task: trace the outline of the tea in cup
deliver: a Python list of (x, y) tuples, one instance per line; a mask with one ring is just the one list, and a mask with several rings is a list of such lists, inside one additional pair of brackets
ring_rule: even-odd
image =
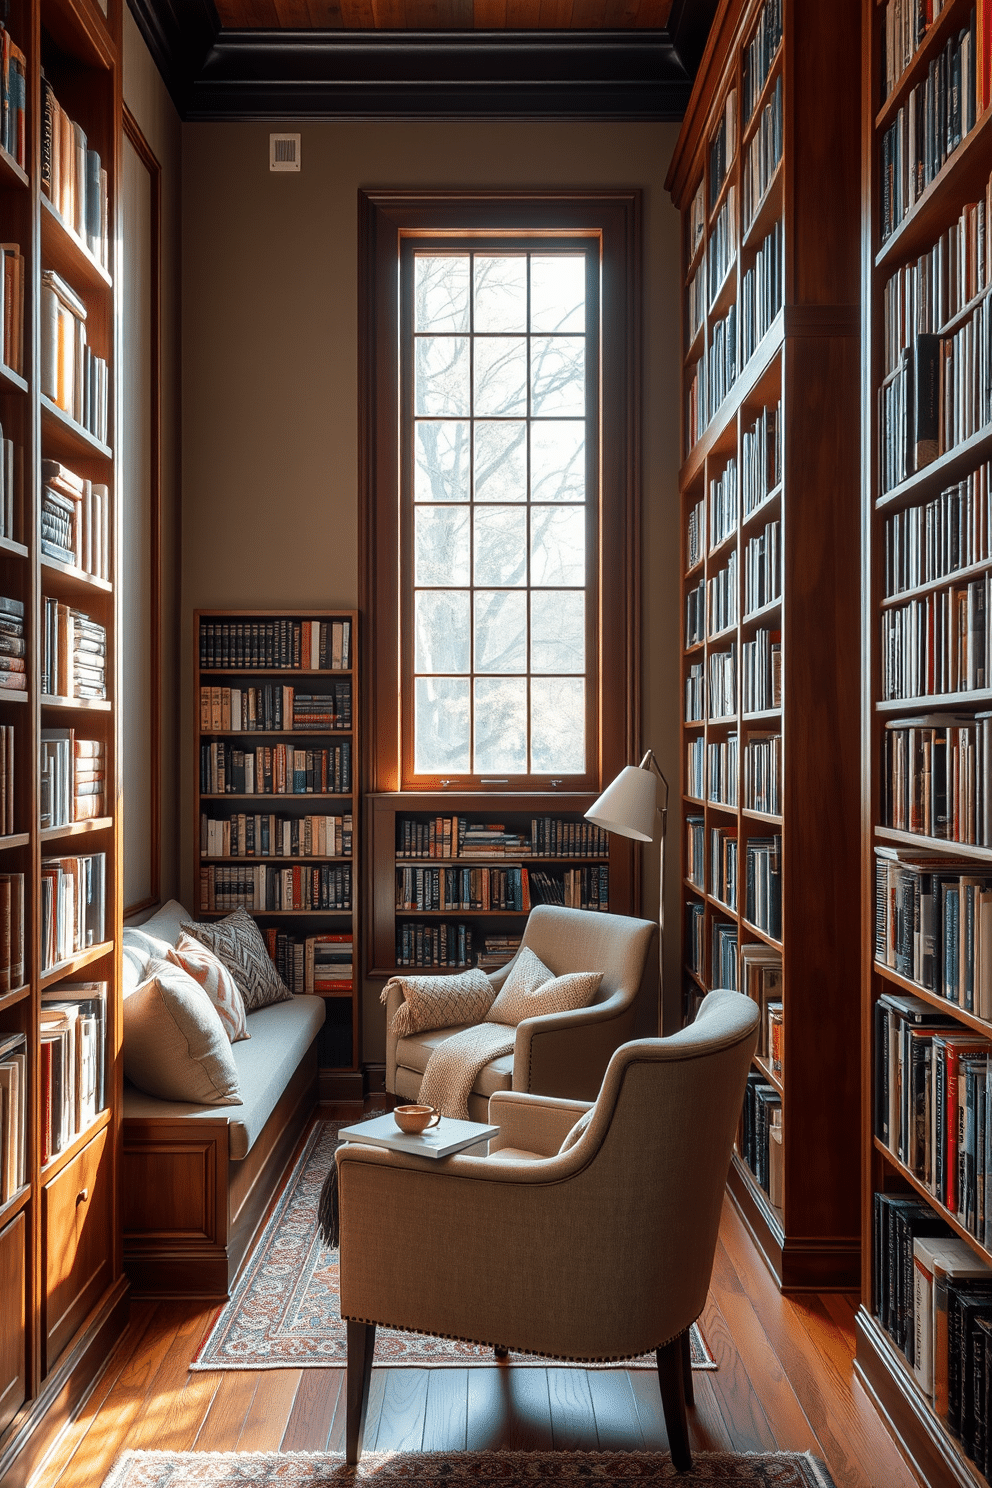
[(409, 1104), (395, 1107), (393, 1113), (396, 1124), (406, 1134), (420, 1134), (430, 1127), (440, 1124), (440, 1112), (430, 1105), (416, 1104)]

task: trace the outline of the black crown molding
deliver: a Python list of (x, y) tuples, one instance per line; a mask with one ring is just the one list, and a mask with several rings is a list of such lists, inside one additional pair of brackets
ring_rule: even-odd
[(468, 31), (225, 30), (220, 26), (212, 0), (128, 0), (129, 6), (183, 120), (370, 119), (682, 120), (715, 6), (715, 0), (676, 0), (670, 29), (647, 31)]

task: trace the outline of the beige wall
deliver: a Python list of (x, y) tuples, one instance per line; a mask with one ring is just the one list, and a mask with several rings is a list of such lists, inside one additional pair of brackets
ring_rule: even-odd
[[(183, 126), (183, 738), (190, 739), (191, 612), (202, 606), (355, 606), (358, 600), (357, 213), (358, 188), (407, 186), (637, 186), (644, 190), (643, 629), (643, 735), (678, 788), (678, 499), (678, 219), (662, 186), (677, 129), (660, 124), (302, 124), (302, 147), (301, 174), (268, 172), (268, 124)], [(184, 754), (182, 886), (190, 892), (191, 751)], [(382, 1059), (381, 1015), (374, 987), (365, 998), (365, 1057)], [(645, 850), (644, 913), (657, 913), (656, 853)], [(676, 925), (668, 936), (668, 1002), (677, 1002)], [(668, 872), (669, 900), (677, 905), (677, 874)]]
[[(178, 642), (180, 538), (180, 465), (181, 443), (180, 415), (181, 169), (181, 124), (167, 91), (129, 12), (124, 6), (123, 99), (162, 169), (162, 222), (161, 389), (162, 411), (161, 471), (163, 562), (162, 580), (163, 612), (161, 893), (163, 900), (178, 893), (179, 845), (178, 701), (181, 695)], [(127, 386), (121, 391), (125, 404), (133, 390)], [(125, 503), (133, 493), (121, 492)]]

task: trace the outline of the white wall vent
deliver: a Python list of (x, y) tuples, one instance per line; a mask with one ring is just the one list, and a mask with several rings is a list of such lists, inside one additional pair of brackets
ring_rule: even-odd
[(300, 133), (282, 134), (270, 133), (269, 164), (270, 171), (282, 172), (291, 171), (299, 172), (301, 168), (301, 137)]

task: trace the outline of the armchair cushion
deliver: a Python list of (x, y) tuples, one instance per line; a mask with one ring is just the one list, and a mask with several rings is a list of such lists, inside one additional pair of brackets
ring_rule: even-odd
[(453, 976), (415, 976), (390, 978), (379, 1000), (384, 1004), (389, 1000), (391, 989), (398, 988), (404, 998), (389, 1026), (389, 1033), (400, 1038), (426, 1030), (473, 1024), (485, 1019), (495, 996), (495, 990), (484, 972), (475, 968)]
[(514, 1026), (528, 1018), (575, 1010), (590, 1006), (603, 980), (601, 972), (570, 972), (558, 977), (549, 976), (544, 982), (532, 987), (519, 986), (510, 980), (497, 997), (487, 1016), (487, 1021)]

